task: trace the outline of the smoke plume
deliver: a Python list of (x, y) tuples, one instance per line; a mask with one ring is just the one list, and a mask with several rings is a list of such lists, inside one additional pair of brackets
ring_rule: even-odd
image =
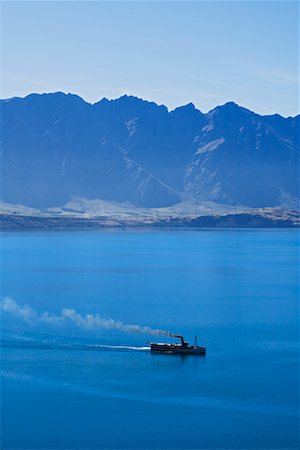
[(63, 326), (71, 323), (82, 329), (90, 330), (93, 329), (99, 329), (116, 330), (129, 333), (142, 333), (151, 335), (174, 336), (170, 332), (145, 326), (126, 324), (122, 322), (111, 319), (104, 319), (98, 314), (94, 314), (80, 315), (75, 309), (65, 308), (62, 309), (60, 314), (56, 315), (45, 312), (39, 315), (34, 309), (27, 305), (21, 306), (11, 298), (7, 297), (0, 303), (0, 309), (4, 312), (12, 315), (21, 319), (28, 324), (33, 325), (46, 324), (52, 326)]

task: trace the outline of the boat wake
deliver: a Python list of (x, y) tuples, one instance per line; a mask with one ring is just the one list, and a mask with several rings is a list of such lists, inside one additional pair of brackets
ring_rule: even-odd
[(118, 346), (108, 345), (100, 345), (95, 347), (99, 347), (103, 349), (120, 350), (125, 350), (142, 351), (149, 351), (150, 349), (150, 347), (146, 346), (145, 347), (129, 346), (122, 345)]
[(39, 349), (50, 350), (66, 350), (89, 351), (125, 351), (123, 352), (137, 351), (141, 352), (150, 351), (150, 347), (146, 346), (118, 345), (99, 344), (82, 342), (73, 342), (68, 340), (58, 341), (55, 338), (49, 339), (35, 337), (21, 336), (13, 335), (15, 336), (5, 336), (1, 338), (0, 347), (5, 348)]

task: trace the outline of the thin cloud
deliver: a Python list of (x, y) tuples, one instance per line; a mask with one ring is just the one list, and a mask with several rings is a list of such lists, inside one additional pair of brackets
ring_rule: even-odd
[(251, 72), (260, 78), (265, 80), (271, 83), (282, 85), (296, 86), (299, 85), (299, 73), (290, 71), (283, 70), (275, 67), (251, 66), (244, 65), (244, 68)]
[(215, 86), (230, 88), (236, 88), (245, 89), (245, 86), (243, 85), (238, 84), (234, 83), (230, 83), (215, 79), (209, 79), (198, 77), (193, 77), (193, 80), (200, 83), (207, 84)]
[(291, 85), (299, 85), (299, 76), (295, 74), (286, 72), (278, 71), (274, 70), (269, 72), (262, 73), (262, 77), (269, 81), (270, 82), (277, 84), (284, 85), (288, 84)]

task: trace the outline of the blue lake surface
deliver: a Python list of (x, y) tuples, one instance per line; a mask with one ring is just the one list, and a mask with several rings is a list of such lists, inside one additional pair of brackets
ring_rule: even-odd
[(207, 347), (207, 357), (189, 357), (154, 355), (149, 352), (146, 342), (157, 338), (141, 333), (122, 333), (113, 329), (101, 330), (81, 329), (70, 322), (60, 326), (24, 322), (20, 316), (7, 313), (2, 313), (1, 373), (2, 377), (1, 438), (3, 449), (268, 449), (295, 449), (299, 447), (299, 233), (293, 230), (201, 230), (31, 232), (1, 233), (2, 274), (1, 283), (2, 298), (9, 296), (22, 306), (26, 304), (41, 314), (47, 312), (58, 315), (63, 308), (73, 308), (80, 314), (100, 314), (103, 318), (168, 330), (182, 334), (191, 342), (196, 331), (199, 344)]

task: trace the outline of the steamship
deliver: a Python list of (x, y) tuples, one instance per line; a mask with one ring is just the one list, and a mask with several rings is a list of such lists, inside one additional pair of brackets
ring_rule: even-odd
[(150, 351), (154, 353), (172, 354), (189, 355), (200, 355), (204, 356), (206, 353), (206, 346), (197, 346), (197, 337), (195, 337), (195, 345), (188, 345), (188, 342), (184, 341), (183, 336), (179, 335), (173, 335), (173, 337), (180, 339), (181, 342), (173, 344), (171, 343), (150, 343)]

